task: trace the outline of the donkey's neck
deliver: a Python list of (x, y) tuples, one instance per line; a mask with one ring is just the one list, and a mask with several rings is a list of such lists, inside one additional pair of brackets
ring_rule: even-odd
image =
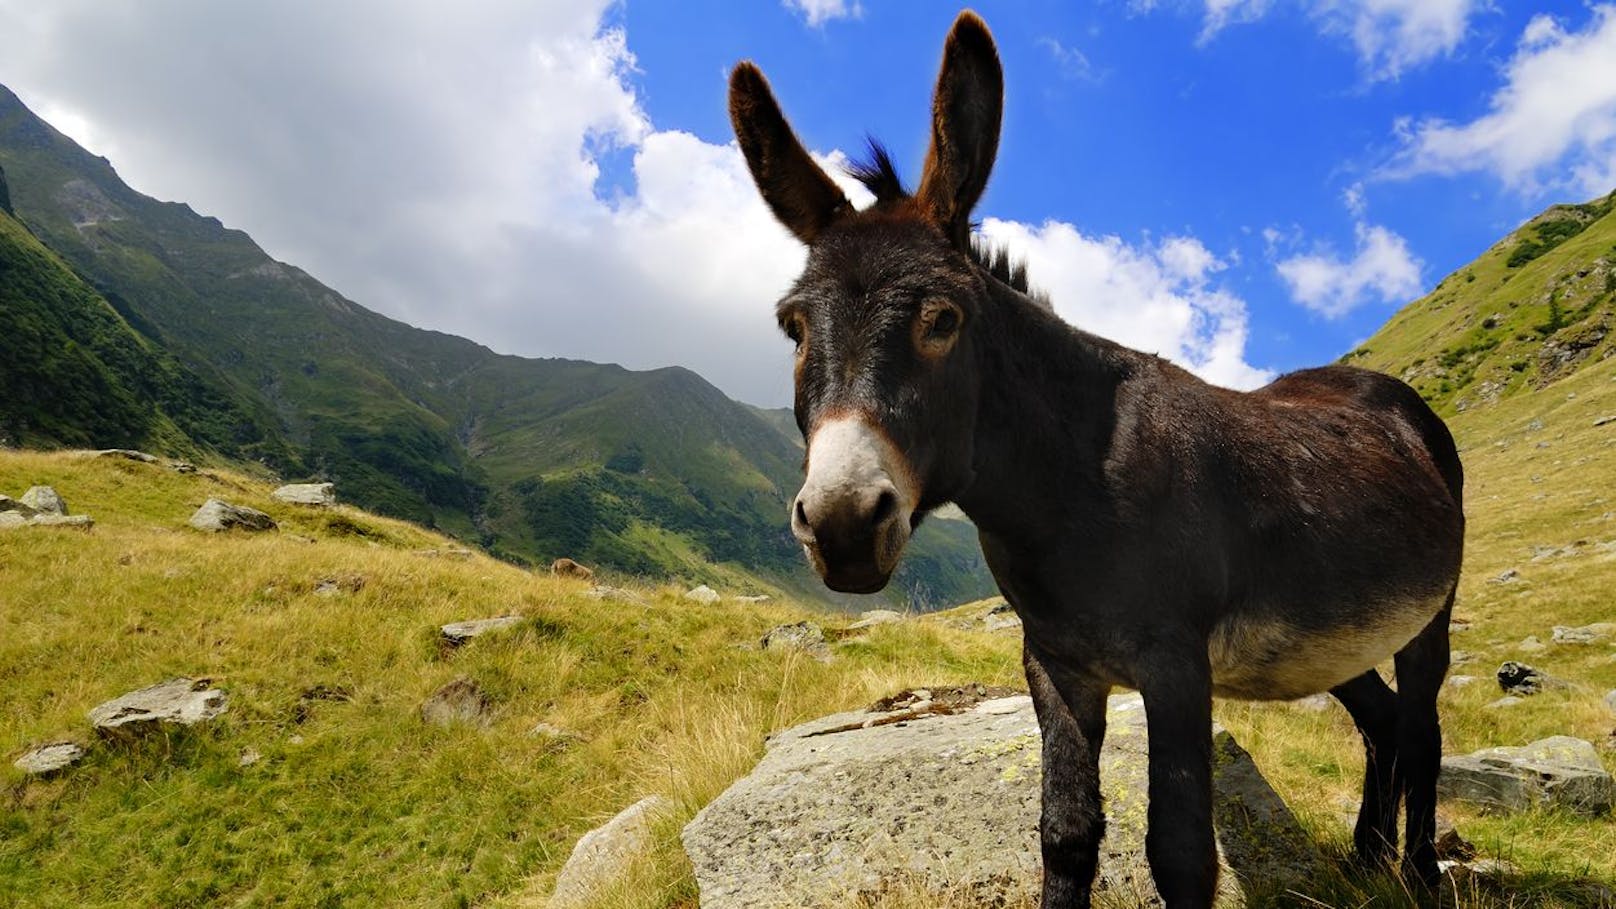
[(1073, 511), (1102, 496), (1101, 472), (1118, 420), (1117, 397), (1119, 386), (1152, 358), (1069, 326), (1043, 305), (995, 280), (988, 280), (990, 291), (974, 336), (982, 382), (974, 439), (974, 481), (955, 501), (983, 532), (1006, 539), (1050, 531), (1084, 518)]

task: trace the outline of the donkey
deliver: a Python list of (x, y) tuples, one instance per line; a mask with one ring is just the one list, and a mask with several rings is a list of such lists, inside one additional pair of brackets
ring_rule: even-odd
[[(1214, 387), (1168, 362), (1078, 330), (1057, 318), (1003, 254), (973, 244), (969, 219), (996, 156), (1003, 102), (1003, 72), (988, 27), (969, 11), (960, 14), (947, 38), (934, 97), (930, 146), (917, 190), (907, 192), (883, 149), (851, 172), (875, 194), (874, 205), (857, 211), (794, 135), (759, 68), (743, 61), (731, 73), (728, 107), (754, 182), (775, 217), (809, 249), (805, 269), (777, 306), (776, 317), (795, 350), (795, 416), (807, 444), (804, 484), (790, 506), (790, 528), (825, 583), (834, 590), (867, 594), (884, 588), (913, 529), (927, 512), (952, 500), (975, 522), (992, 575), (1024, 623), (1024, 668), (1043, 735), (1042, 904), (1047, 909), (1088, 906), (1104, 824), (1097, 774), (1108, 692), (1117, 685), (1142, 692), (1150, 738), (1147, 858), (1167, 907), (1208, 907), (1219, 875), (1212, 819), (1211, 698), (1291, 699), (1327, 690), (1348, 709), (1364, 741), (1367, 767), (1354, 839), (1357, 855), (1376, 865), (1396, 859), (1399, 804), (1406, 799), (1404, 874), (1428, 886), (1437, 878), (1432, 832), (1441, 738), (1435, 700), (1449, 661), (1448, 627), (1463, 550), (1462, 469), (1450, 431), (1409, 386), (1381, 374), (1339, 366), (1298, 371), (1246, 393)], [(1374, 667), (1395, 653), (1396, 692)]]

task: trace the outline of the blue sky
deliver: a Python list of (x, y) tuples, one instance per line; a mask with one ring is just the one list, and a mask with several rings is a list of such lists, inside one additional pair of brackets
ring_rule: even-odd
[[(877, 135), (913, 177), (925, 148), (929, 91), (954, 6), (875, 0), (790, 0), (781, 4), (488, 2), (459, 10), (450, 24), (433, 4), (291, 1), (268, 10), (169, 0), (134, 7), (0, 0), (0, 13), (19, 33), (0, 62), (0, 79), (59, 127), (110, 159), (136, 188), (214, 214), (363, 304), (420, 325), (463, 334), (505, 352), (694, 368), (740, 399), (774, 405), (789, 399), (788, 346), (773, 329), (769, 305), (800, 265), (802, 252), (762, 211), (733, 145), (723, 99), (726, 69), (743, 57), (760, 63), (805, 142), (831, 164)], [(1216, 382), (1250, 387), (1276, 372), (1332, 360), (1370, 334), (1392, 313), (1551, 202), (1584, 200), (1616, 188), (1616, 7), (1577, 4), (1505, 5), (1466, 0), (1142, 0), (1073, 4), (1040, 1), (977, 4), (997, 38), (1007, 74), (1006, 120), (996, 172), (978, 212), (986, 233), (1030, 259), (1033, 277), (1071, 322), (1177, 359)]]

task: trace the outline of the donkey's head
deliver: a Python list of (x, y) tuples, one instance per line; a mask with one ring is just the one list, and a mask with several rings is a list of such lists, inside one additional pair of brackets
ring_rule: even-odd
[(962, 12), (947, 38), (933, 106), (931, 145), (917, 192), (905, 192), (883, 151), (874, 148), (874, 162), (853, 171), (878, 197), (874, 206), (857, 212), (793, 134), (759, 69), (750, 63), (737, 65), (730, 82), (730, 111), (736, 133), (758, 189), (777, 218), (809, 248), (808, 265), (776, 309), (779, 324), (795, 344), (795, 417), (807, 443), (806, 481), (791, 505), (791, 528), (828, 587), (863, 594), (883, 589), (920, 517), (964, 490), (972, 480), (972, 445), (978, 390), (971, 332), (987, 288), (970, 255), (970, 213), (986, 185), (998, 144), (1003, 94), (1002, 72), (992, 38), (980, 17)]

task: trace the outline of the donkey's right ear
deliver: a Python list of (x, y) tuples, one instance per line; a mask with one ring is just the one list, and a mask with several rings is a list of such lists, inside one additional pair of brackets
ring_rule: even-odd
[(737, 65), (730, 76), (729, 107), (733, 127), (758, 190), (778, 220), (805, 244), (811, 244), (827, 225), (852, 207), (842, 192), (812, 158), (791, 129), (760, 70), (749, 61)]

